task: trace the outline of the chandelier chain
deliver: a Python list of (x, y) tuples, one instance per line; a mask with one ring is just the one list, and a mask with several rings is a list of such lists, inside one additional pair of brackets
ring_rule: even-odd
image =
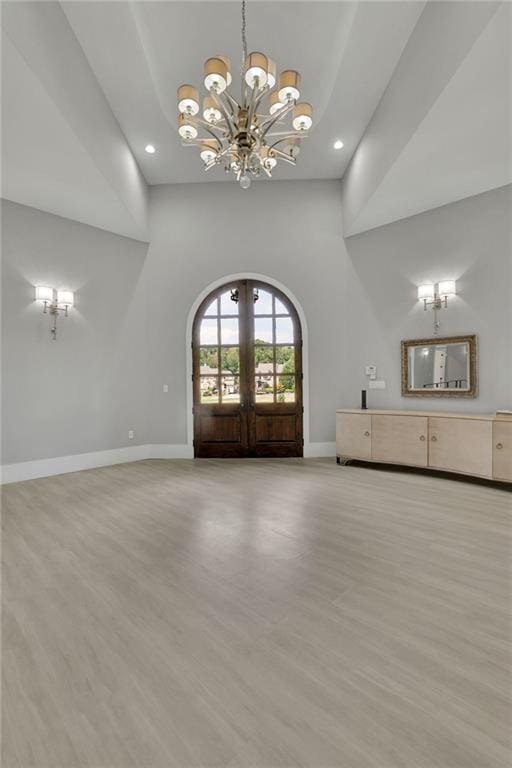
[(246, 34), (246, 1), (242, 0), (242, 6), (241, 10), (242, 24), (241, 30), (242, 42), (242, 78), (243, 74), (246, 58), (247, 59), (248, 52)]

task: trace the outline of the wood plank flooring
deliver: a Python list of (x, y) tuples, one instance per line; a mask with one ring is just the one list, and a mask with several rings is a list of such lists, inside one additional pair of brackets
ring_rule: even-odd
[(286, 460), (147, 461), (9, 485), (3, 491), (3, 768), (507, 768), (511, 765), (510, 530), (511, 493), (456, 480), (334, 464), (334, 460)]

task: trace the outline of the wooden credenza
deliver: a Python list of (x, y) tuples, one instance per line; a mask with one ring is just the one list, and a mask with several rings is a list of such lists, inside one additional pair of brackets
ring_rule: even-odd
[(502, 420), (493, 415), (407, 411), (342, 409), (336, 412), (336, 454), (339, 462), (353, 459), (430, 468), (508, 482), (512, 482), (512, 420)]

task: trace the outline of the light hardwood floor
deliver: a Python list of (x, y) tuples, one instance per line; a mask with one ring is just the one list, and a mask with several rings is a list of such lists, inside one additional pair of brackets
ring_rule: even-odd
[(3, 495), (3, 768), (432, 768), (510, 768), (510, 541), (511, 493), (445, 478), (338, 465), (332, 460), (147, 461), (5, 486)]

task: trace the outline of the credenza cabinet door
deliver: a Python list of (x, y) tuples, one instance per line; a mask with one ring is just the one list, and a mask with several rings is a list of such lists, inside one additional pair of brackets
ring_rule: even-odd
[(346, 458), (351, 458), (365, 460), (370, 460), (372, 455), (371, 446), (371, 416), (366, 414), (336, 413), (336, 451), (338, 456)]
[(455, 418), (429, 417), (429, 467), (447, 470), (485, 477), (492, 477), (492, 422), (483, 420), (473, 420), (469, 418)]
[(428, 417), (421, 417), (393, 415), (372, 415), (372, 459), (385, 462), (427, 467), (428, 463)]
[(504, 480), (512, 482), (512, 422), (498, 421), (493, 422), (493, 477), (497, 479)]

